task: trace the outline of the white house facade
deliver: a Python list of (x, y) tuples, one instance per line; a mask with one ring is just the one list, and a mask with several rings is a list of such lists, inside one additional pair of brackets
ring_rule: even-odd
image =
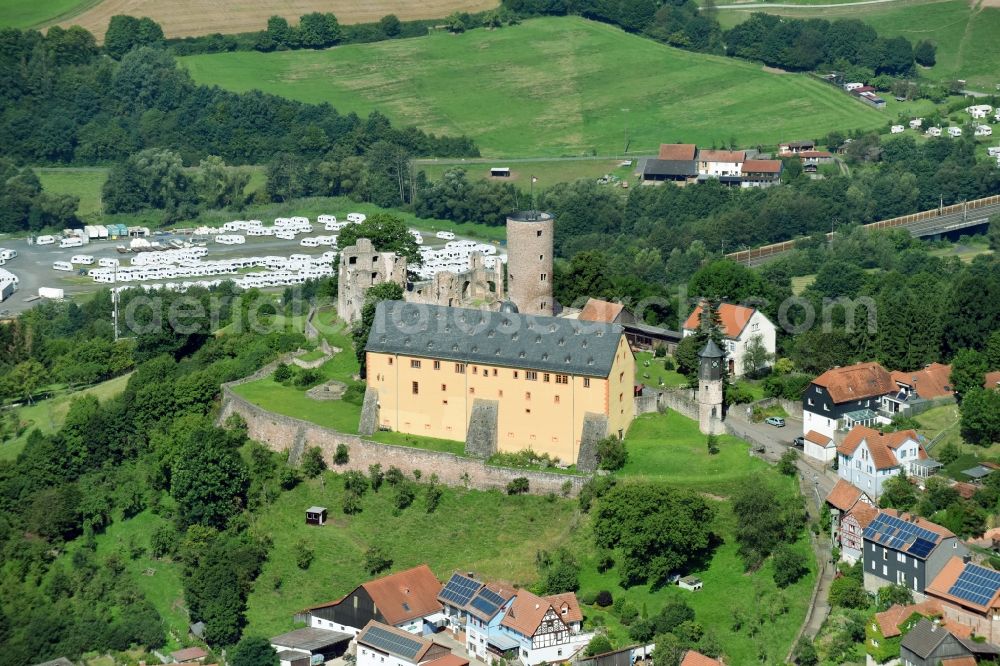
[[(726, 354), (725, 358), (728, 374), (735, 377), (742, 376), (748, 372), (746, 357), (748, 352), (758, 339), (770, 357), (761, 367), (768, 367), (772, 364), (776, 348), (776, 327), (759, 309), (732, 304), (722, 303), (717, 307), (724, 337), (722, 348)], [(683, 336), (687, 337), (696, 333), (700, 324), (702, 306), (698, 305), (683, 325)]]
[(887, 480), (905, 471), (908, 475), (921, 476), (923, 468), (916, 462), (927, 459), (927, 455), (919, 441), (916, 432), (912, 430), (885, 433), (862, 426), (856, 426), (847, 435), (838, 447), (838, 476), (856, 487), (877, 501)]

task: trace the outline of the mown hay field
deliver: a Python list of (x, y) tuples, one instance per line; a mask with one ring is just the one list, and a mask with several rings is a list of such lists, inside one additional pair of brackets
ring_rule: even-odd
[(627, 131), (630, 153), (654, 152), (660, 142), (694, 142), (706, 146), (734, 142), (744, 146), (775, 144), (790, 137), (818, 138), (835, 129), (876, 128), (885, 124), (887, 116), (806, 75), (766, 72), (759, 64), (679, 50), (622, 31), (611, 26), (574, 17), (537, 19), (497, 30), (475, 30), (459, 35), (435, 33), (427, 37), (310, 51), (263, 53), (242, 52), (194, 56), (180, 59), (197, 81), (239, 91), (256, 89), (308, 102), (329, 102), (340, 111), (367, 114), (377, 109), (399, 124), (411, 124), (434, 133), (472, 136), (486, 157), (594, 155), (621, 155)]
[[(295, 25), (301, 15), (313, 12), (333, 12), (343, 24), (374, 22), (388, 14), (394, 14), (402, 20), (443, 18), (455, 11), (482, 11), (497, 7), (497, 0), (316, 0), (172, 0), (43, 0), (33, 3), (28, 0), (4, 0), (0, 5), (0, 26), (32, 27), (46, 23), (58, 23), (64, 26), (81, 25), (102, 40), (110, 17), (119, 14), (150, 17), (161, 24), (167, 37), (182, 37), (221, 33), (226, 34), (263, 30), (270, 15), (281, 15)], [(8, 14), (19, 19), (19, 23), (6, 23)], [(6, 5), (21, 7), (15, 11)]]

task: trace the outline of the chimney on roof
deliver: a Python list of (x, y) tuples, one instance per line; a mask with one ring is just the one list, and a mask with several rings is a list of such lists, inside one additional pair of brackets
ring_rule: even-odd
[(962, 558), (963, 563), (967, 564), (971, 562), (972, 558), (970, 554), (965, 554)]

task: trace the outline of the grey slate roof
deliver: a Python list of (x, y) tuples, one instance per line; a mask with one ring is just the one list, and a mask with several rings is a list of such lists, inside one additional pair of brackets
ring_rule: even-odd
[(930, 657), (939, 646), (951, 635), (949, 631), (927, 619), (923, 619), (902, 638), (901, 645), (924, 659)]
[(383, 301), (378, 304), (373, 325), (365, 349), (370, 352), (396, 354), (474, 364), (493, 365), (574, 375), (607, 378), (610, 373), (623, 329), (621, 325), (524, 314), (494, 312), (392, 301)]
[(721, 358), (725, 356), (725, 354), (711, 338), (710, 338), (702, 349), (698, 354), (699, 357), (710, 358)]
[(650, 158), (646, 160), (643, 171), (643, 175), (685, 176), (693, 177), (699, 175), (695, 160), (666, 160)]

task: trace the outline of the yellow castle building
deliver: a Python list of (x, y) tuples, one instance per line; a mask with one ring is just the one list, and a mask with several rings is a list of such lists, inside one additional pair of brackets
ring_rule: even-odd
[(517, 308), (508, 302), (497, 312), (390, 301), (379, 302), (366, 348), (368, 390), (377, 392), (377, 423), (380, 428), (412, 434), (467, 442), (467, 449), (483, 454), (529, 450), (576, 465), (582, 449), (591, 453), (596, 441), (610, 435), (623, 437), (634, 416), (634, 358), (621, 325), (517, 313)]

